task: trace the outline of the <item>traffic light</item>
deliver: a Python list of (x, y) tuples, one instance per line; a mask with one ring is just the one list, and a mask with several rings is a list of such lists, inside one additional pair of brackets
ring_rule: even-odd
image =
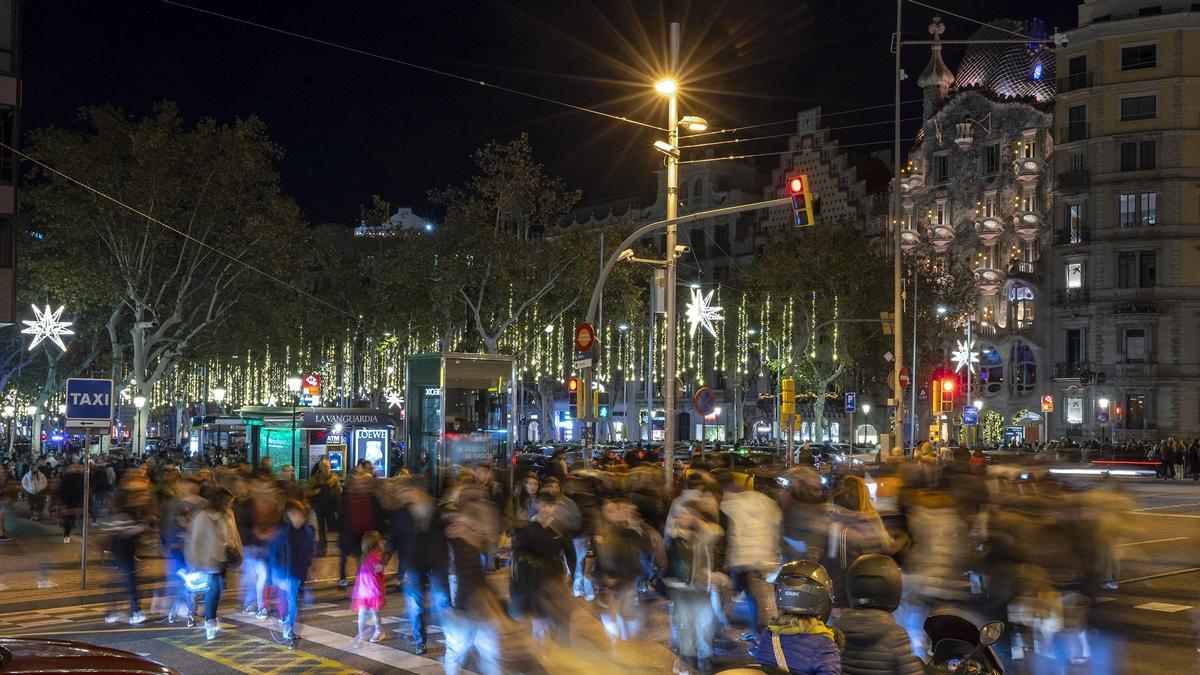
[(574, 419), (578, 419), (580, 415), (579, 397), (581, 392), (581, 382), (579, 377), (575, 376), (570, 376), (565, 383), (565, 388), (568, 393), (570, 415)]
[(611, 408), (609, 400), (609, 394), (606, 392), (594, 392), (594, 407), (593, 414), (596, 419), (608, 419), (611, 414), (610, 412)]
[(940, 377), (935, 377), (932, 382), (931, 390), (932, 394), (931, 408), (931, 412), (936, 414), (940, 413), (942, 409), (942, 382)]
[(954, 407), (955, 390), (957, 382), (955, 378), (948, 376), (941, 381), (941, 412), (952, 412)]
[(781, 389), (780, 412), (781, 418), (780, 423), (785, 424), (787, 419), (791, 416), (795, 415), (795, 401), (796, 397), (795, 390), (795, 380), (792, 378), (785, 378), (780, 381)]
[(787, 179), (787, 190), (792, 199), (792, 203), (795, 220), (797, 227), (806, 227), (814, 225), (812, 195), (810, 191), (809, 178), (806, 174), (798, 174)]

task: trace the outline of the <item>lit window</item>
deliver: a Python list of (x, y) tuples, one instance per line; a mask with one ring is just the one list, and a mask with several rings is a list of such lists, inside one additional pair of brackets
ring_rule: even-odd
[(1080, 262), (1066, 264), (1066, 287), (1070, 289), (1079, 288), (1083, 288), (1083, 264)]

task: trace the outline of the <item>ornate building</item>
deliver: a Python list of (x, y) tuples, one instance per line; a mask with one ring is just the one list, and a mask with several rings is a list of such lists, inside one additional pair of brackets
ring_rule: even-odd
[[(1043, 45), (1031, 49), (1028, 44), (979, 43), (968, 46), (956, 75), (943, 60), (939, 40), (946, 27), (936, 17), (929, 29), (934, 38), (930, 62), (917, 82), (924, 91), (924, 123), (902, 173), (902, 246), (913, 264), (921, 261), (950, 273), (958, 260), (968, 260), (978, 294), (969, 316), (945, 318), (961, 326), (964, 334), (969, 320), (980, 362), (969, 384), (970, 400), (981, 402), (984, 427), (1021, 426), (1031, 440), (1036, 436), (1040, 394), (1050, 378), (1050, 360), (1045, 339), (1048, 329), (1044, 311), (1042, 255), (1048, 245), (1051, 186), (1047, 162), (1053, 150), (1051, 132), (1055, 64), (1053, 52)], [(1013, 37), (1009, 31), (1045, 36), (1040, 23), (1002, 20), (980, 29), (971, 40), (1003, 40)], [(949, 361), (920, 365), (916, 382), (929, 382), (934, 369), (949, 366)], [(917, 411), (929, 414), (927, 403)]]

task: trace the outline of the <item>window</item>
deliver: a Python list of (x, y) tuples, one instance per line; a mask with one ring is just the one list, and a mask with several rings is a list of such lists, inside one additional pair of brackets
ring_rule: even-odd
[(689, 244), (695, 257), (703, 260), (706, 256), (706, 236), (705, 231), (701, 228), (690, 230), (689, 237)]
[(1157, 94), (1144, 94), (1125, 97), (1120, 98), (1120, 121), (1132, 121), (1154, 119), (1157, 115)]
[(1139, 256), (1139, 286), (1143, 288), (1152, 288), (1156, 286), (1157, 277), (1156, 258), (1156, 253), (1152, 251), (1142, 251)]
[(1014, 282), (1009, 288), (1008, 297), (1012, 318), (1011, 326), (1015, 330), (1023, 330), (1032, 326), (1035, 317), (1036, 295), (1033, 287), (1023, 282)]
[(1120, 171), (1150, 170), (1156, 168), (1156, 142), (1152, 140), (1143, 140), (1141, 141), (1128, 141), (1120, 143)]
[(998, 173), (1000, 168), (1000, 145), (997, 143), (992, 143), (984, 146), (982, 155), (983, 163), (983, 173), (986, 175)]
[(986, 394), (995, 394), (1001, 392), (1003, 383), (1003, 361), (999, 350), (991, 345), (984, 345), (980, 351), (979, 377), (981, 388)]
[(1087, 56), (1085, 54), (1069, 58), (1068, 63), (1068, 75), (1065, 90), (1069, 91), (1082, 88), (1087, 86)]
[(1039, 210), (1040, 204), (1036, 187), (1028, 187), (1024, 189), (1021, 199), (1021, 209), (1025, 211), (1035, 212)]
[(1118, 282), (1118, 288), (1126, 289), (1134, 287), (1136, 277), (1137, 257), (1136, 252), (1121, 252), (1118, 256), (1117, 272)]
[(14, 45), (14, 28), (16, 16), (13, 0), (0, 0), (0, 73), (16, 73), (16, 65)]
[(984, 193), (982, 204), (982, 217), (996, 217), (997, 213), (996, 207), (997, 193), (996, 191), (988, 191)]
[(1086, 208), (1084, 203), (1067, 205), (1068, 242), (1072, 244), (1077, 244), (1082, 243), (1086, 224)]
[(912, 207), (905, 207), (904, 221), (904, 229), (909, 230), (914, 229), (914, 215)]
[(945, 199), (940, 199), (935, 204), (932, 224), (937, 225), (942, 225), (946, 224), (946, 217), (947, 203)]
[(1146, 330), (1141, 328), (1126, 328), (1124, 332), (1124, 357), (1126, 363), (1142, 363), (1146, 362), (1147, 354), (1147, 341)]
[(1023, 131), (1023, 140), (1021, 148), (1021, 158), (1026, 159), (1037, 158), (1037, 133), (1035, 129)]
[(1146, 396), (1141, 394), (1135, 394), (1133, 395), (1128, 395), (1126, 399), (1124, 423), (1126, 428), (1131, 429), (1141, 429), (1145, 427), (1146, 409)]
[(14, 265), (15, 234), (14, 229), (14, 216), (7, 214), (0, 214), (0, 268), (7, 269), (12, 269)]
[(933, 178), (935, 183), (943, 183), (948, 182), (949, 166), (949, 155), (945, 153), (941, 153), (933, 155)]
[(1076, 397), (1066, 399), (1066, 415), (1067, 423), (1077, 425), (1083, 423), (1083, 399)]
[(1157, 45), (1152, 43), (1146, 44), (1126, 46), (1121, 47), (1121, 71), (1156, 67), (1157, 63)]
[(718, 249), (727, 253), (730, 247), (729, 238), (729, 226), (726, 224), (719, 224), (714, 227), (714, 244)]
[(1067, 366), (1078, 366), (1087, 362), (1086, 352), (1085, 329), (1081, 328), (1072, 328), (1065, 331), (1065, 348), (1064, 352), (1066, 360)]
[(1013, 383), (1016, 393), (1023, 394), (1034, 390), (1037, 384), (1037, 376), (1036, 359), (1032, 348), (1019, 342), (1013, 347)]
[[(14, 145), (15, 119), (14, 109), (5, 107), (0, 109), (0, 142), (10, 147)], [(16, 162), (12, 151), (6, 147), (0, 146), (0, 182), (13, 183), (16, 172)], [(2, 62), (2, 51), (0, 51), (0, 62)]]
[(1087, 120), (1087, 106), (1081, 104), (1068, 107), (1067, 134), (1066, 142), (1071, 142), (1083, 140), (1088, 137)]
[(1083, 263), (1080, 262), (1066, 263), (1066, 288), (1071, 289), (1082, 288), (1084, 284), (1083, 275)]
[(1069, 169), (1071, 173), (1080, 174), (1085, 171), (1085, 162), (1083, 153), (1079, 152), (1072, 152), (1069, 156)]
[(1119, 226), (1124, 227), (1131, 227), (1139, 225), (1155, 225), (1157, 221), (1157, 193), (1152, 192), (1148, 193), (1125, 193), (1119, 195)]

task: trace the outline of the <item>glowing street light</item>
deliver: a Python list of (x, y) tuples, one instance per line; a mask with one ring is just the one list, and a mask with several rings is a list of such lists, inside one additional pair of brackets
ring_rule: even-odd
[(675, 94), (678, 87), (676, 81), (670, 78), (665, 78), (656, 82), (654, 85), (655, 90), (659, 93), (665, 96), (669, 96)]
[(226, 397), (227, 391), (225, 388), (219, 386), (214, 388), (211, 391), (214, 402), (220, 405)]

